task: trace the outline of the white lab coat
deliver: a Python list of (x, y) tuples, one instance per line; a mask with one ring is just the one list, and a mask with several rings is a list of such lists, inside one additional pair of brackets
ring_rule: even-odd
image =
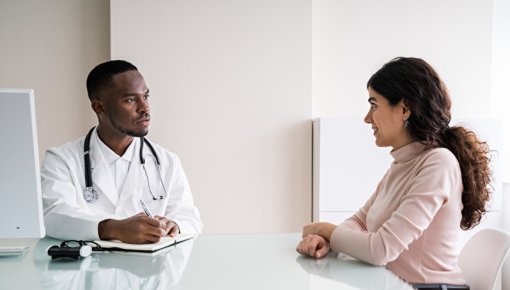
[[(84, 200), (83, 193), (85, 186), (83, 149), (84, 137), (72, 142), (47, 150), (45, 159), (41, 170), (44, 217), (47, 236), (62, 239), (71, 239), (94, 240), (99, 239), (98, 232), (98, 222), (107, 219), (124, 219), (142, 212), (140, 200), (144, 201), (153, 214), (167, 217), (178, 225), (182, 233), (201, 233), (202, 225), (198, 210), (194, 205), (189, 185), (178, 156), (151, 142), (160, 160), (161, 166), (161, 174), (167, 194), (163, 200), (153, 200), (149, 190), (147, 179), (139, 158), (140, 138), (134, 138), (134, 153), (122, 191), (118, 195), (115, 185), (97, 142), (98, 137), (95, 129), (90, 140), (90, 152), (93, 186), (98, 194), (98, 200), (92, 204)], [(148, 146), (144, 146), (143, 151), (146, 161), (146, 166), (149, 176), (151, 189), (155, 195), (164, 194), (152, 154)]]

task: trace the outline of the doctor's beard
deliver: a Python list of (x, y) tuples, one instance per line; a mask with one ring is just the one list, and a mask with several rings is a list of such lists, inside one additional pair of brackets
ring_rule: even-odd
[[(113, 127), (122, 133), (134, 137), (143, 137), (147, 135), (148, 133), (148, 127), (143, 128), (140, 133), (131, 129), (126, 128), (121, 125), (114, 120), (110, 114), (109, 118), (111, 123)], [(146, 117), (150, 118), (150, 116), (149, 114), (145, 114), (144, 117)]]

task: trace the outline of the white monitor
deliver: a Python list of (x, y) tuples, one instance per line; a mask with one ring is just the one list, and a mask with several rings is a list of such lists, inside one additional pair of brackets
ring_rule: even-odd
[(8, 89), (0, 88), (0, 219), (0, 238), (39, 238), (45, 236), (45, 231), (42, 210), (42, 203), (40, 179), (40, 169), (36, 126), (34, 96), (33, 90), (25, 89)]

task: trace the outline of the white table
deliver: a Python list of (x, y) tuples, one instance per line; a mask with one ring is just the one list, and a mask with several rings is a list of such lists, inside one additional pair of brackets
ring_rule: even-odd
[(45, 252), (49, 246), (59, 244), (60, 240), (48, 239), (0, 239), (0, 245), (28, 245), (31, 250), (23, 257), (0, 257), (0, 289), (237, 289), (371, 289), (384, 290), (413, 289), (385, 268), (372, 266), (358, 261), (337, 259), (336, 254), (317, 260), (301, 256), (294, 249), (300, 239), (300, 234), (261, 234), (245, 235), (233, 234), (231, 235), (203, 235), (156, 254), (114, 253), (96, 253), (86, 259), (66, 261), (52, 260)]

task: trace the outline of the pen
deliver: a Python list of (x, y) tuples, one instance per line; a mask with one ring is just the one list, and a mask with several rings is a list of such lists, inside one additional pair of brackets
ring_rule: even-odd
[(144, 211), (148, 217), (153, 218), (154, 218), (154, 217), (148, 208), (143, 201), (144, 200), (140, 200), (140, 202)]

